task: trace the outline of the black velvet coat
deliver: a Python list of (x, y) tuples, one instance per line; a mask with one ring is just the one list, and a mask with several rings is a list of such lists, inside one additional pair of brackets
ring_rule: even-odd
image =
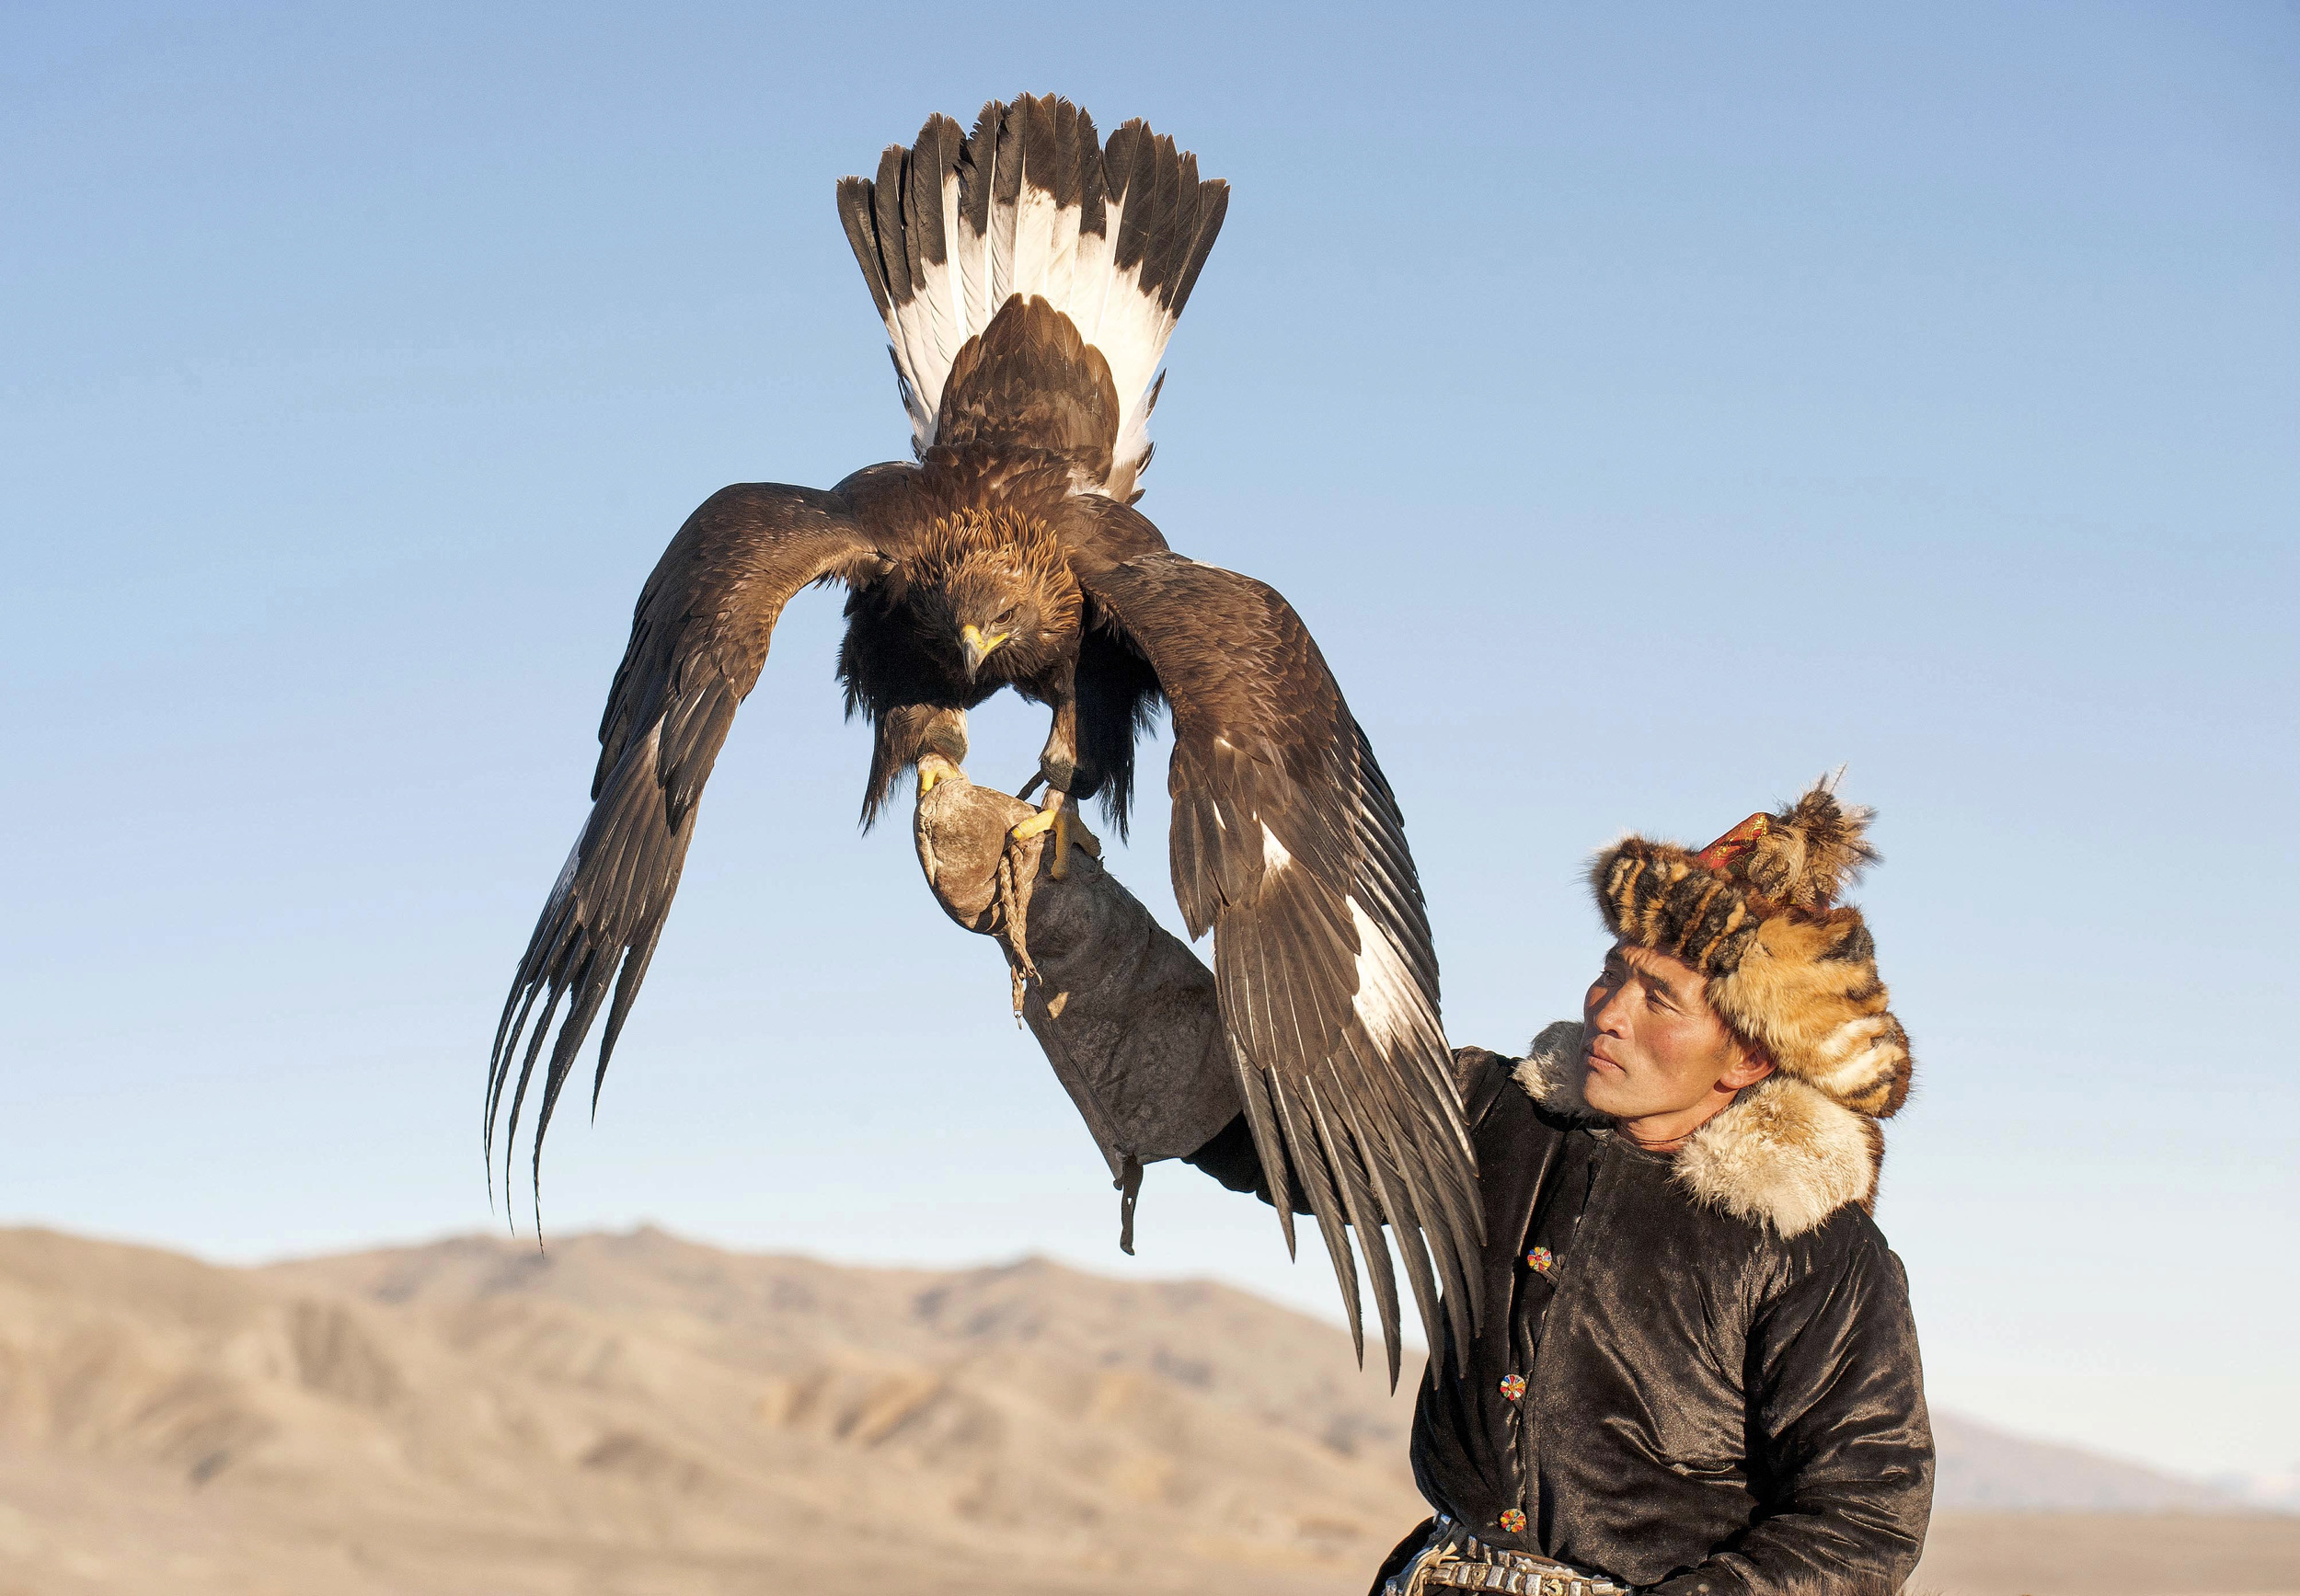
[[(1486, 1320), (1472, 1346), (1446, 1345), (1431, 1362), (1417, 1405), (1411, 1459), (1423, 1495), (1478, 1538), (1674, 1596), (1776, 1596), (1790, 1590), (1896, 1590), (1916, 1565), (1929, 1515), (1934, 1457), (1904, 1273), (1859, 1201), (1774, 1222), (1747, 1214), (1800, 1171), (1765, 1169), (1768, 1143), (1754, 1138), (1713, 1166), (1740, 1172), (1750, 1200), (1704, 1200), (1671, 1159), (1640, 1151), (1586, 1118), (1538, 1103), (1497, 1054), (1466, 1048), (1456, 1055), (1484, 1187)], [(1249, 1139), (1235, 1125), (1190, 1160), (1238, 1190), (1260, 1187)]]

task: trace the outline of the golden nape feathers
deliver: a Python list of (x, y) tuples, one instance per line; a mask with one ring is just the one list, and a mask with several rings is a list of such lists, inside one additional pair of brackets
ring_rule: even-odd
[(1005, 506), (968, 506), (939, 517), (919, 535), (903, 562), (903, 575), (914, 591), (945, 595), (953, 614), (978, 610), (995, 615), (1003, 605), (1027, 601), (1035, 604), (1038, 631), (1051, 638), (1075, 635), (1082, 616), (1083, 596), (1065, 550), (1053, 531), (1041, 519)]

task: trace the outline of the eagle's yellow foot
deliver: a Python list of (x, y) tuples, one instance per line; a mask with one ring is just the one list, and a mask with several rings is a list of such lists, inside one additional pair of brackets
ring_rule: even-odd
[(1051, 792), (1041, 809), (1010, 830), (1010, 838), (1019, 844), (1052, 829), (1054, 834), (1048, 873), (1052, 879), (1066, 879), (1068, 849), (1075, 844), (1098, 858), (1101, 851), (1099, 842), (1065, 801), (1067, 795), (1059, 791)]
[(1067, 874), (1067, 856), (1069, 848), (1074, 845), (1098, 860), (1102, 851), (1098, 837), (1091, 831), (1075, 808), (1066, 806), (1060, 813), (1056, 823), (1057, 858), (1053, 868), (1057, 879)]
[(1038, 810), (1010, 830), (1010, 838), (1017, 842), (1023, 842), (1039, 835), (1056, 824), (1064, 805), (1065, 795), (1060, 792), (1052, 792)]
[(919, 798), (923, 798), (941, 781), (953, 778), (966, 780), (964, 769), (937, 754), (928, 754), (920, 760), (917, 766), (917, 790)]

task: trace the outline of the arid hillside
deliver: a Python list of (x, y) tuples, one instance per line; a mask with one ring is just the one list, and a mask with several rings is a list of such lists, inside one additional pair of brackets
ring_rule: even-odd
[[(872, 1269), (717, 1251), (651, 1231), (533, 1244), (467, 1239), (245, 1270), (40, 1231), (0, 1232), (0, 1591), (155, 1593), (716, 1593), (1246, 1591), (1345, 1596), (1421, 1510), (1403, 1464), (1409, 1402), (1356, 1368), (1340, 1330), (1217, 1285), (1121, 1283), (1038, 1261), (951, 1273)], [(2052, 1577), (2086, 1549), (2113, 1550), (2138, 1521), (2179, 1567), (2122, 1592), (2299, 1590), (2300, 1520), (2129, 1514), (2216, 1506), (2207, 1492), (2122, 1465), (1943, 1421), (1943, 1508), (2117, 1508), (2120, 1518), (1946, 1511), (1927, 1573), (1940, 1588), (1971, 1592), (2109, 1589)], [(2017, 1567), (2033, 1550), (2047, 1578)]]

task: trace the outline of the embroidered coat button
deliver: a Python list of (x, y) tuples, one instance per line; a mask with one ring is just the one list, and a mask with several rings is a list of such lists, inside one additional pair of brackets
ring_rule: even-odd
[(1551, 1274), (1557, 1267), (1558, 1259), (1548, 1247), (1535, 1246), (1525, 1255), (1525, 1261), (1535, 1272), (1546, 1277)]
[(1522, 1398), (1526, 1389), (1526, 1380), (1522, 1374), (1511, 1373), (1501, 1377), (1499, 1383), (1500, 1393), (1508, 1400), (1513, 1403)]
[(1501, 1512), (1499, 1519), (1500, 1527), (1507, 1533), (1516, 1535), (1524, 1533), (1527, 1521), (1525, 1513), (1518, 1508), (1508, 1508)]

